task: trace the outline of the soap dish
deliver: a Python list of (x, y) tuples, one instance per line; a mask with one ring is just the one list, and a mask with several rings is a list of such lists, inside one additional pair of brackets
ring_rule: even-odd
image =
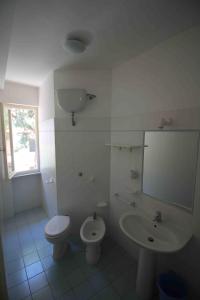
[(108, 207), (108, 202), (104, 201), (100, 201), (102, 202), (98, 202), (97, 205), (98, 208), (104, 208)]

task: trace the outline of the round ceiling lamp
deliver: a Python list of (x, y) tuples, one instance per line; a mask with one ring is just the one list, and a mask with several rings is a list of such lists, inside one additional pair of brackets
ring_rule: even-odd
[(86, 46), (85, 42), (78, 38), (66, 38), (66, 40), (64, 44), (64, 46), (65, 50), (69, 51), (73, 53), (81, 53), (85, 51), (86, 47)]

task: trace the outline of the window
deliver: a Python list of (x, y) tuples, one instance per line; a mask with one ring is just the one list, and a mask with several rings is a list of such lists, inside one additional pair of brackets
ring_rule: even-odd
[(16, 174), (24, 174), (37, 172), (39, 169), (38, 142), (38, 123), (37, 108), (30, 106), (8, 105), (4, 107), (4, 124), (5, 140), (8, 174), (9, 178)]

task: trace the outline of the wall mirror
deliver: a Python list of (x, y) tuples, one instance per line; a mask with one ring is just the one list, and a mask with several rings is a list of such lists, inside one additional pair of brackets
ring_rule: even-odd
[(199, 136), (199, 131), (145, 131), (144, 142), (146, 146), (144, 149), (143, 176), (143, 193), (148, 195), (161, 201), (170, 203), (187, 209), (192, 211), (194, 199), (197, 167)]

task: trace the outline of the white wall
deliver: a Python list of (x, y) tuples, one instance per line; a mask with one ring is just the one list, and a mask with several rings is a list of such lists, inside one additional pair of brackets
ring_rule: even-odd
[(38, 88), (36, 87), (31, 86), (17, 83), (15, 82), (6, 81), (5, 84), (4, 89), (2, 90), (0, 90), (0, 102), (5, 103), (12, 103), (19, 104), (32, 105), (37, 106), (39, 101), (38, 100)]
[[(45, 207), (50, 217), (57, 213), (70, 215), (72, 220), (72, 228), (74, 232), (78, 232), (81, 224), (86, 216), (95, 211), (97, 202), (102, 201), (109, 200), (109, 151), (104, 144), (109, 142), (110, 135), (109, 131), (110, 127), (110, 121), (111, 75), (110, 71), (89, 71), (78, 70), (76, 71), (56, 71), (50, 74), (40, 88), (39, 106), (40, 108), (40, 150), (42, 183)], [(89, 92), (98, 96), (86, 106), (85, 110), (76, 116), (77, 124), (74, 128), (71, 124), (71, 116), (60, 109), (57, 104), (56, 89), (61, 88), (84, 88)], [(78, 176), (79, 171), (83, 173), (82, 177)], [(94, 181), (90, 181), (91, 177), (94, 177)]]
[[(200, 129), (200, 78), (199, 74), (200, 56), (200, 41), (199, 37), (200, 31), (200, 27), (197, 27), (180, 34), (166, 41), (150, 50), (118, 67), (113, 70), (112, 86), (111, 125), (111, 143), (117, 143), (140, 144), (143, 140), (143, 130), (157, 129), (161, 118), (170, 116), (174, 118), (173, 129)], [(135, 168), (139, 170), (140, 175), (142, 175), (142, 151), (138, 149), (130, 153), (122, 151), (112, 150), (111, 157), (111, 173), (110, 218), (112, 222), (112, 227), (113, 233), (120, 243), (127, 249), (137, 258), (138, 248), (120, 233), (118, 220), (122, 212), (130, 210), (130, 206), (121, 200), (135, 200), (137, 205), (153, 216), (156, 210), (161, 210), (163, 214), (164, 218), (168, 218), (173, 222), (179, 222), (186, 231), (192, 226), (195, 237), (191, 243), (182, 251), (176, 254), (167, 256), (160, 256), (158, 268), (163, 269), (173, 267), (185, 276), (193, 292), (200, 295), (198, 279), (200, 274), (200, 269), (196, 262), (200, 250), (199, 245), (200, 228), (199, 219), (199, 187), (197, 187), (194, 216), (182, 210), (145, 196), (136, 196), (132, 194), (141, 189), (141, 177), (134, 181), (130, 179), (130, 169)], [(115, 197), (113, 193), (119, 193), (120, 197)]]
[(40, 87), (39, 92), (39, 118), (40, 122), (50, 119), (54, 118), (55, 113), (54, 102), (54, 76), (53, 72), (49, 74)]
[(6, 70), (8, 61), (8, 57), (9, 53), (10, 43), (12, 32), (13, 19), (14, 19), (16, 4), (16, 0), (8, 0), (4, 1), (0, 1), (0, 28), (3, 28), (0, 33), (0, 38), (1, 42), (0, 47), (0, 67), (1, 65), (0, 72), (0, 89), (3, 89), (4, 87), (6, 74)]
[(42, 187), (44, 206), (49, 217), (51, 217), (57, 214), (57, 197), (56, 174), (56, 163), (55, 158), (56, 160), (55, 151), (55, 138), (54, 119), (50, 119), (40, 123), (40, 167), (42, 178)]
[[(1, 188), (0, 193), (1, 213), (1, 217), (2, 219), (7, 218), (13, 216), (14, 212), (13, 194), (12, 187), (12, 183), (11, 181), (7, 179), (5, 169), (5, 161), (4, 152), (0, 150), (0, 172)], [(2, 117), (0, 114), (0, 146), (1, 150), (3, 149), (3, 140), (2, 129), (2, 125), (3, 119), (2, 121)], [(0, 104), (0, 109), (2, 109), (1, 105)]]
[[(0, 116), (0, 237), (1, 235), (1, 227), (3, 218), (4, 206), (4, 202), (3, 200), (4, 196), (3, 192), (4, 178), (4, 162), (3, 151), (2, 134), (2, 125), (1, 114)], [(0, 108), (1, 110), (1, 105)]]
[(40, 168), (42, 177), (42, 181), (43, 203), (46, 210), (50, 218), (51, 217), (57, 214), (57, 197), (56, 180), (55, 141), (54, 111), (54, 80), (53, 73), (50, 73), (40, 88), (39, 93), (39, 126), (40, 148)]
[[(12, 217), (16, 213), (27, 209), (31, 209), (32, 207), (41, 206), (42, 200), (41, 187), (40, 180), (41, 180), (39, 175), (29, 175), (28, 179), (24, 176), (17, 178), (12, 178), (12, 181), (5, 178), (4, 183), (4, 217), (7, 218)], [(38, 104), (38, 88), (22, 84), (11, 82), (6, 81), (4, 89), (0, 91), (0, 102), (4, 104), (9, 103), (21, 104), (37, 106)], [(27, 182), (29, 186), (29, 189), (27, 189)]]
[(17, 177), (14, 179), (12, 181), (13, 188), (14, 206), (15, 213), (19, 213), (19, 212), (37, 207), (40, 207), (42, 202), (41, 195), (42, 195), (41, 190), (41, 175), (39, 174), (33, 174), (35, 175), (30, 175), (21, 177)]
[[(57, 190), (58, 196), (58, 212), (71, 215), (74, 232), (79, 232), (81, 224), (85, 218), (96, 210), (96, 204), (100, 201), (109, 201), (109, 150), (105, 145), (110, 140), (110, 122), (109, 118), (110, 112), (111, 86), (111, 72), (107, 70), (98, 71), (86, 70), (79, 70), (75, 71), (56, 71), (54, 76), (55, 88), (84, 88), (88, 92), (98, 96), (88, 104), (84, 111), (77, 115), (77, 125), (72, 128), (70, 116), (64, 112), (58, 107), (56, 98), (55, 107), (55, 127), (56, 149)], [(78, 176), (79, 171), (83, 173), (82, 177)], [(94, 177), (94, 181), (90, 181), (91, 177)]]
[(114, 69), (113, 73), (112, 106), (112, 117), (131, 116), (137, 114), (143, 114), (158, 111), (164, 111), (188, 108), (199, 106), (199, 81), (200, 83), (199, 73), (200, 55), (199, 57), (200, 41), (199, 37), (200, 31), (200, 27), (196, 27), (176, 36), (157, 46), (134, 59), (131, 60)]

